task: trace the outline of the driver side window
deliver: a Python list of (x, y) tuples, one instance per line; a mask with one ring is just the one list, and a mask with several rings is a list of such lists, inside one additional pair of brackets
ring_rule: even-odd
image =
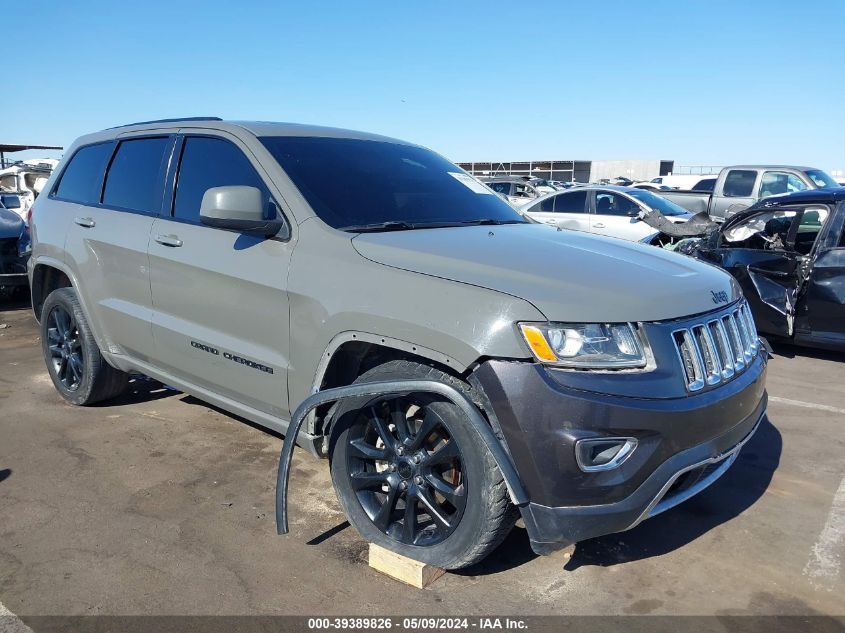
[(200, 207), (203, 196), (208, 189), (221, 186), (238, 185), (255, 187), (261, 190), (266, 219), (272, 219), (276, 217), (275, 205), (266, 186), (247, 158), (238, 147), (224, 139), (208, 137), (186, 137), (177, 178), (173, 213), (173, 217), (191, 222), (199, 223)]
[(597, 192), (596, 197), (596, 215), (628, 216), (638, 211), (637, 205), (631, 200), (623, 195), (606, 192)]
[(798, 177), (791, 173), (770, 171), (764, 173), (761, 179), (759, 195), (760, 198), (776, 195), (804, 190), (808, 188)]

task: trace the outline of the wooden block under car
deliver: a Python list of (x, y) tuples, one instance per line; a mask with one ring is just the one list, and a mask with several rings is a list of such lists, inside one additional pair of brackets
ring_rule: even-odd
[(393, 578), (417, 588), (425, 588), (445, 573), (444, 569), (413, 560), (371, 543), (369, 547), (369, 564), (373, 569)]

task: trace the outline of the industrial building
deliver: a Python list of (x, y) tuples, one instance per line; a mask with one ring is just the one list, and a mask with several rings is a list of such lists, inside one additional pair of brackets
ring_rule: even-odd
[(539, 161), (518, 161), (496, 162), (491, 161), (459, 162), (460, 167), (475, 176), (479, 177), (502, 176), (528, 176), (559, 181), (594, 182), (613, 179), (621, 176), (636, 181), (647, 180), (672, 173), (674, 168), (674, 161), (668, 160), (543, 160)]

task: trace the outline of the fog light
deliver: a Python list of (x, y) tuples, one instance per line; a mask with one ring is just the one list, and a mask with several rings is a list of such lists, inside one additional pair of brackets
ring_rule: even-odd
[(607, 471), (619, 467), (633, 452), (638, 444), (637, 439), (628, 437), (613, 437), (611, 438), (593, 438), (577, 440), (575, 447), (576, 460), (581, 470), (588, 472)]

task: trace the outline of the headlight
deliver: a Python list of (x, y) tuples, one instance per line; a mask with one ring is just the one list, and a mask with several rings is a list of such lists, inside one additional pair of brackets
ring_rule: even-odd
[(645, 367), (647, 363), (646, 355), (638, 334), (630, 324), (602, 324), (522, 323), (518, 325), (526, 341), (537, 359), (543, 362), (560, 366), (588, 369), (616, 369)]

